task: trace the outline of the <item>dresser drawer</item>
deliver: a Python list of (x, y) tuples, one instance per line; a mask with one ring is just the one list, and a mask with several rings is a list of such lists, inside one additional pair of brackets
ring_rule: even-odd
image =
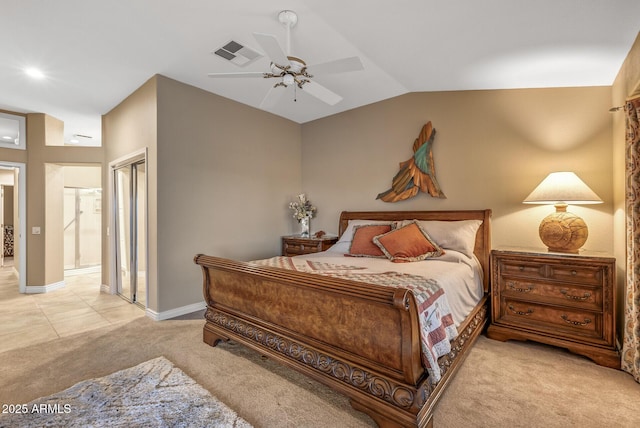
[(523, 259), (518, 261), (514, 260), (503, 260), (500, 267), (502, 275), (509, 276), (530, 278), (533, 280), (538, 279), (562, 281), (585, 285), (598, 286), (602, 286), (603, 280), (603, 270), (602, 266), (594, 266), (558, 263), (546, 263)]
[(605, 366), (620, 368), (620, 354), (616, 343), (615, 258), (583, 252), (575, 254), (517, 250), (493, 250), (491, 261), (491, 280), (492, 292), (491, 323), (487, 330), (488, 337), (499, 340), (533, 340), (565, 348), (573, 352), (584, 355)]
[(567, 306), (597, 311), (601, 311), (603, 306), (603, 291), (602, 287), (584, 287), (569, 283), (555, 283), (516, 278), (508, 278), (499, 282), (500, 291), (501, 296)]
[(545, 332), (557, 336), (572, 339), (579, 337), (596, 339), (603, 339), (603, 329), (602, 314), (573, 308), (550, 306), (538, 303), (520, 301), (508, 299), (503, 299), (501, 303), (499, 322), (527, 328), (533, 328), (540, 332)]

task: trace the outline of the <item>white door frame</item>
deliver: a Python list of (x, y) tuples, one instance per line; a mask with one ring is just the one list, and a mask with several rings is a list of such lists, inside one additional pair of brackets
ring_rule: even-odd
[(19, 293), (26, 293), (27, 252), (26, 237), (26, 222), (27, 218), (26, 211), (26, 164), (13, 162), (0, 161), (0, 168), (16, 169), (19, 171), (18, 176), (18, 202), (19, 224), (17, 230), (14, 226), (14, 241), (18, 239), (19, 255), (17, 262), (14, 258), (14, 267), (18, 271), (19, 285)]

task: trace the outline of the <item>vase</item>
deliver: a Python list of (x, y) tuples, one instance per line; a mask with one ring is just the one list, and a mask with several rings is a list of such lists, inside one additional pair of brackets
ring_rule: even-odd
[(300, 236), (306, 238), (310, 237), (310, 217), (306, 216), (308, 217), (305, 217), (300, 220), (301, 230)]

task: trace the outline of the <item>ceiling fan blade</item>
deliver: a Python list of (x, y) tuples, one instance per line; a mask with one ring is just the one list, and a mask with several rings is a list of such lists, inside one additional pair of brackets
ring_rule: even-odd
[(253, 33), (255, 39), (260, 45), (272, 62), (278, 65), (283, 66), (289, 65), (289, 61), (286, 54), (282, 49), (276, 37), (272, 35), (268, 34), (260, 33)]
[(343, 98), (321, 85), (313, 81), (309, 81), (302, 86), (303, 90), (313, 96), (330, 105), (334, 105), (341, 101)]
[(363, 70), (364, 68), (362, 63), (359, 57), (349, 57), (314, 65), (307, 67), (310, 73), (316, 75), (347, 72)]
[(224, 72), (222, 73), (208, 73), (208, 77), (218, 78), (220, 77), (229, 78), (233, 78), (256, 77), (264, 77), (265, 73), (261, 72)]
[(267, 93), (260, 103), (259, 108), (266, 110), (270, 109), (276, 106), (286, 92), (286, 88), (276, 88), (273, 84)]

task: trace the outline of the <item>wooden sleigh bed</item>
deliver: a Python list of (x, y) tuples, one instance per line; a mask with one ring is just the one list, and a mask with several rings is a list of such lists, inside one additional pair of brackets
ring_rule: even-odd
[(367, 414), (381, 427), (433, 427), (433, 414), (436, 404), (486, 323), (490, 273), (490, 210), (460, 211), (342, 212), (339, 231), (342, 236), (350, 220), (482, 220), (476, 235), (474, 253), (482, 267), (484, 296), (458, 328), (458, 335), (451, 343), (451, 351), (437, 360), (442, 376), (438, 383), (431, 382), (421, 359), (421, 346), (416, 301), (411, 291), (265, 266), (203, 255), (196, 255), (194, 262), (202, 267), (204, 296), (207, 306), (203, 340), (213, 347), (220, 341), (234, 340), (306, 375), (349, 397), (352, 407)]

